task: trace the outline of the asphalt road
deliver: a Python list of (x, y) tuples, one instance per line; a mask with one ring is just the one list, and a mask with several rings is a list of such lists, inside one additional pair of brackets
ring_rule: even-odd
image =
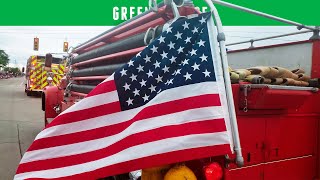
[(37, 134), (41, 131), (44, 126), (44, 114), (41, 108), (41, 97), (28, 97), (24, 92), (24, 86), (23, 82), (24, 78), (20, 78), (0, 79), (0, 180), (6, 180), (13, 179), (16, 169), (23, 154), (30, 145), (34, 139)]

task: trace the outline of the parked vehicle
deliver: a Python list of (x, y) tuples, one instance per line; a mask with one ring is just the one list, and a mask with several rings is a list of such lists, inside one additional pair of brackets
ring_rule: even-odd
[[(31, 96), (33, 92), (42, 92), (45, 87), (51, 84), (51, 85), (56, 86), (60, 83), (60, 79), (63, 77), (64, 73), (65, 65), (63, 59), (58, 57), (52, 57), (52, 64), (50, 68), (48, 68), (52, 70), (48, 72), (44, 65), (45, 65), (45, 60), (47, 56), (42, 56), (36, 55), (38, 56), (32, 56), (28, 59), (26, 69), (25, 91), (27, 95), (27, 96)], [(53, 55), (48, 55), (51, 56)]]
[[(237, 166), (234, 153), (225, 156), (213, 157), (185, 162), (177, 169), (187, 173), (186, 166), (198, 179), (225, 180), (273, 180), (277, 179), (314, 180), (320, 178), (320, 122), (320, 108), (320, 92), (318, 91), (320, 74), (319, 68), (320, 54), (320, 40), (316, 38), (312, 40), (232, 51), (228, 52), (229, 65), (234, 68), (246, 68), (254, 66), (280, 66), (288, 69), (303, 68), (313, 81), (308, 82), (309, 87), (303, 87), (265, 84), (256, 84), (240, 82), (232, 85), (233, 97), (244, 161), (244, 166)], [(145, 47), (145, 43), (158, 36), (166, 22), (167, 17), (173, 18), (172, 12), (160, 4), (157, 13), (148, 11), (74, 48), (68, 60), (68, 69), (66, 77), (61, 79), (59, 86), (51, 86), (46, 88), (42, 97), (42, 108), (45, 112), (45, 124), (50, 123), (54, 117), (85, 97), (94, 87), (105, 79)], [(169, 172), (176, 164), (142, 170), (142, 177), (152, 179), (152, 174)], [(199, 13), (190, 1), (179, 8), (181, 15), (186, 16)], [(149, 32), (151, 27), (158, 27), (153, 29), (153, 34)], [(121, 176), (114, 176), (113, 179), (121, 179)], [(82, 55), (82, 58), (74, 58), (78, 55)], [(149, 177), (143, 175), (149, 172)]]

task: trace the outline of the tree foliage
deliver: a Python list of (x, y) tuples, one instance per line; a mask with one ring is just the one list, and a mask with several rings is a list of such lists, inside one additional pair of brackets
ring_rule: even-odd
[(5, 66), (4, 71), (11, 73), (19, 73), (17, 74), (21, 73), (21, 70), (19, 68), (15, 67), (6, 67)]
[(6, 66), (9, 62), (9, 57), (5, 52), (5, 51), (0, 49), (0, 65)]

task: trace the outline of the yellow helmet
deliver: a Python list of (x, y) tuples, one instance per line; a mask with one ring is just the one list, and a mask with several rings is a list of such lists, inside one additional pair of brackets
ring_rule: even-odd
[(164, 178), (164, 180), (197, 180), (196, 176), (195, 175), (188, 167), (183, 164), (179, 164), (171, 168), (166, 174)]

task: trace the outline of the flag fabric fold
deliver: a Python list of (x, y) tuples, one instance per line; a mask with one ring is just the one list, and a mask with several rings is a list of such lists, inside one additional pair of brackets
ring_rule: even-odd
[(55, 118), (37, 137), (24, 155), (16, 172), (15, 179), (96, 179), (143, 168), (230, 153), (232, 144), (231, 139), (222, 72), (212, 30), (213, 22), (210, 12), (191, 18), (180, 18), (169, 27), (155, 40), (120, 69), (90, 92), (88, 96), (65, 111)]

